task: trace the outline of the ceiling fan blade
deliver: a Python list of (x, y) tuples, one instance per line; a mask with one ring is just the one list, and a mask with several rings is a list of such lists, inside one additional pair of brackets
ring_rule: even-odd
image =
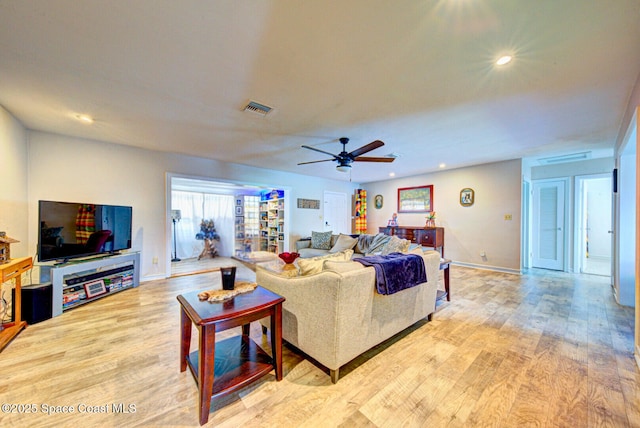
[(352, 157), (355, 158), (361, 155), (378, 148), (384, 146), (383, 142), (379, 140), (376, 140), (372, 142), (353, 151), (348, 154)]
[(354, 161), (365, 162), (383, 162), (388, 163), (392, 162), (396, 159), (392, 157), (364, 157), (360, 156), (355, 158)]
[(300, 165), (316, 163), (329, 161), (333, 161), (336, 159), (326, 159), (322, 160), (314, 161), (298, 163), (298, 165)]
[(324, 151), (310, 146), (303, 145), (300, 147), (304, 148), (319, 152), (325, 154), (332, 156), (334, 159), (331, 160), (338, 159), (338, 157), (337, 156), (329, 152)]

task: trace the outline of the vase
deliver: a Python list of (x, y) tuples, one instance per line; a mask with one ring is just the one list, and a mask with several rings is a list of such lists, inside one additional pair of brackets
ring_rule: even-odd
[(300, 257), (299, 256), (299, 253), (295, 252), (285, 252), (278, 255), (278, 257), (282, 259), (286, 264), (290, 264), (294, 262), (296, 258)]

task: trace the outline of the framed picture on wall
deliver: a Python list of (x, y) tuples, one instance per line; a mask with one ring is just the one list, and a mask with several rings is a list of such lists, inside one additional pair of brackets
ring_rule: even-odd
[(463, 206), (470, 206), (474, 204), (474, 190), (470, 188), (465, 188), (460, 191), (460, 204)]
[(404, 188), (398, 188), (398, 213), (421, 213), (434, 211), (434, 198), (433, 185), (426, 185), (428, 186), (423, 186)]
[(379, 194), (374, 197), (374, 205), (376, 209), (381, 209), (383, 206), (383, 196)]

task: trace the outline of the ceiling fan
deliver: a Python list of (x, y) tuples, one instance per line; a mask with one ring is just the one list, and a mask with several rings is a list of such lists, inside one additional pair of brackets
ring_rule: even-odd
[(352, 162), (392, 162), (396, 159), (393, 157), (363, 157), (362, 155), (385, 145), (381, 140), (376, 140), (349, 153), (346, 150), (346, 145), (349, 141), (349, 138), (343, 137), (340, 138), (340, 142), (343, 146), (342, 151), (338, 154), (333, 154), (310, 146), (302, 145), (302, 147), (332, 156), (331, 159), (298, 163), (299, 165), (330, 161), (335, 161), (339, 164), (335, 168), (341, 172), (346, 172), (350, 171)]

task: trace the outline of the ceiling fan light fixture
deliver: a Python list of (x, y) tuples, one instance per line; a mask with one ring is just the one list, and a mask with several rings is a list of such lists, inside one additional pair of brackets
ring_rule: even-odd
[(345, 137), (340, 138), (340, 142), (343, 146), (342, 151), (337, 154), (325, 151), (312, 146), (303, 145), (300, 147), (319, 152), (331, 156), (331, 159), (325, 159), (316, 161), (302, 162), (297, 164), (299, 165), (310, 164), (319, 162), (334, 161), (338, 163), (336, 170), (343, 173), (351, 171), (351, 164), (354, 162), (383, 162), (388, 163), (393, 161), (396, 157), (376, 157), (362, 156), (365, 154), (380, 147), (384, 146), (384, 142), (377, 140), (374, 141), (350, 152), (347, 152), (346, 146), (350, 140)]
[(503, 55), (496, 60), (496, 65), (501, 66), (502, 66), (506, 65), (512, 61), (513, 57), (510, 55)]
[(86, 114), (76, 114), (75, 117), (77, 120), (82, 122), (86, 124), (92, 124), (94, 121), (94, 119), (90, 116)]

